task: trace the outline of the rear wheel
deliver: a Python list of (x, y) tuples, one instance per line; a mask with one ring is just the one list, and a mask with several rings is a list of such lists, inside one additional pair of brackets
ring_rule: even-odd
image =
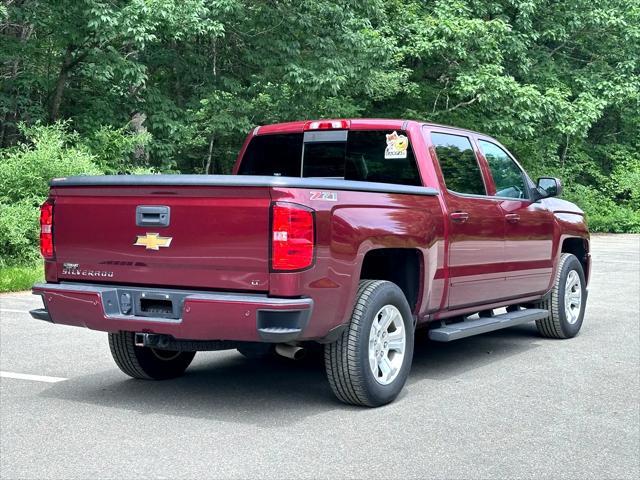
[(394, 284), (387, 281), (361, 280), (353, 313), (349, 325), (337, 341), (325, 346), (325, 367), (330, 385), (337, 398), (346, 403), (374, 407), (386, 404), (394, 400), (403, 388), (411, 367), (414, 343), (414, 327), (411, 311), (403, 292)]
[(185, 352), (155, 349), (148, 347), (140, 347), (135, 345), (135, 334), (131, 332), (120, 332), (116, 333), (109, 333), (109, 344), (112, 356), (120, 370), (131, 377), (139, 379), (146, 379), (161, 380), (174, 378), (182, 375), (195, 356), (195, 352)]
[(562, 253), (551, 293), (545, 300), (534, 304), (534, 308), (548, 309), (551, 315), (541, 320), (537, 320), (536, 324), (539, 332), (543, 337), (564, 339), (576, 336), (580, 330), (583, 322), (586, 300), (586, 283), (582, 266), (578, 259), (573, 254)]

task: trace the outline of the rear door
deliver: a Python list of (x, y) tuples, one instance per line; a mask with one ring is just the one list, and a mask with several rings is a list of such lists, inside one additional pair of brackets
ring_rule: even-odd
[(247, 291), (268, 291), (268, 257), (270, 192), (268, 187), (175, 186), (168, 185), (142, 186), (83, 186), (55, 187), (52, 192), (55, 200), (55, 220), (54, 235), (58, 276), (59, 280), (206, 289), (223, 289)]
[(429, 140), (439, 162), (441, 181), (447, 187), (443, 192), (448, 210), (449, 232), (449, 252), (448, 257), (450, 281), (449, 286), (448, 307), (452, 309), (490, 302), (505, 296), (505, 287), (503, 267), (504, 249), (504, 214), (496, 200), (489, 197), (478, 160), (471, 139), (463, 133), (442, 129), (429, 132)]
[(546, 209), (541, 202), (531, 202), (530, 182), (522, 169), (504, 148), (491, 139), (478, 137), (478, 148), (486, 161), (491, 177), (490, 194), (495, 198), (504, 214), (505, 241), (504, 263), (507, 293), (509, 297), (514, 297), (545, 292), (550, 283), (553, 263), (552, 258), (554, 223), (553, 213)]

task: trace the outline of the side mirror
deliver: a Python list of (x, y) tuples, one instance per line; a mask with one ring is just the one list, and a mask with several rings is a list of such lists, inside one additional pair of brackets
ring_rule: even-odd
[(538, 199), (560, 196), (562, 192), (562, 185), (560, 179), (553, 177), (538, 177), (536, 188)]

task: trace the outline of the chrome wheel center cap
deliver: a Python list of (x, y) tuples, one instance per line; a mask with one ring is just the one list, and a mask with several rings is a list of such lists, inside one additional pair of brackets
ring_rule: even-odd
[(567, 276), (567, 279), (565, 285), (564, 299), (565, 315), (566, 319), (569, 324), (574, 324), (577, 322), (581, 312), (582, 302), (582, 292), (580, 276), (578, 274), (575, 270), (571, 270)]
[(402, 316), (399, 310), (394, 305), (386, 305), (379, 310), (375, 317), (371, 327), (369, 342), (369, 363), (372, 374), (378, 383), (386, 385), (394, 381), (400, 371), (403, 364), (406, 345), (406, 333)]

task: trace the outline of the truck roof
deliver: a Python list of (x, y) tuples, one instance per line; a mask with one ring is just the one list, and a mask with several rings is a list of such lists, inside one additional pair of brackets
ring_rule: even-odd
[[(399, 129), (406, 130), (410, 124), (414, 124), (432, 126), (458, 130), (468, 132), (472, 131), (457, 127), (428, 122), (423, 122), (414, 120), (396, 119), (372, 118), (352, 118), (350, 119), (339, 119), (350, 121), (350, 129), (355, 130), (360, 130), (376, 128), (385, 129)], [(254, 131), (254, 135), (263, 135), (283, 133), (302, 133), (305, 125), (310, 122), (331, 121), (330, 119), (322, 119), (318, 120), (308, 120), (287, 122), (271, 124), (257, 127)]]

